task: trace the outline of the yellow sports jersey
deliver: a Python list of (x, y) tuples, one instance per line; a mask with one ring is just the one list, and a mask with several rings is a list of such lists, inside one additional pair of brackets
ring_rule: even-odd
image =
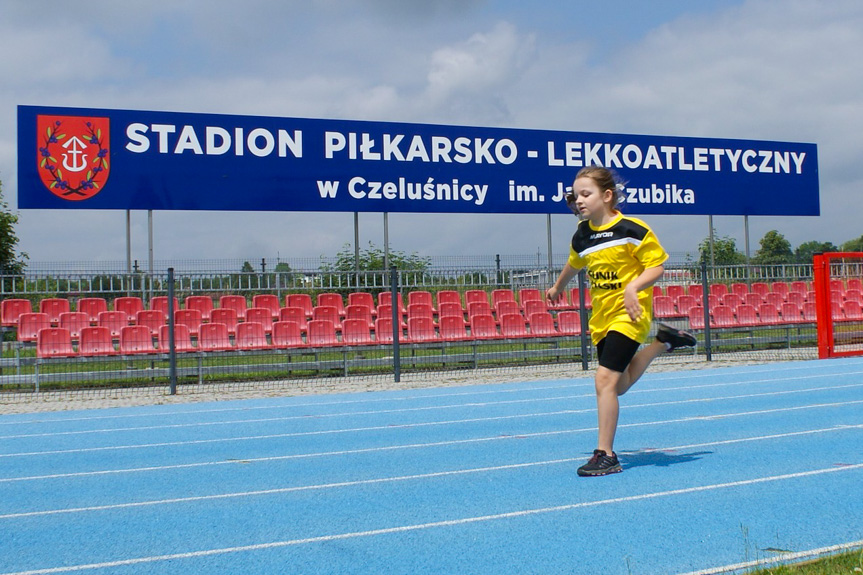
[(625, 216), (619, 212), (613, 221), (595, 229), (588, 220), (581, 221), (573, 237), (570, 249), (569, 265), (576, 269), (587, 268), (593, 311), (589, 323), (592, 340), (595, 344), (602, 340), (610, 330), (616, 331), (636, 341), (643, 343), (648, 335), (652, 319), (652, 288), (639, 292), (639, 300), (643, 309), (642, 317), (634, 323), (624, 308), (624, 287), (647, 268), (659, 266), (667, 260), (668, 256), (649, 226), (639, 219)]

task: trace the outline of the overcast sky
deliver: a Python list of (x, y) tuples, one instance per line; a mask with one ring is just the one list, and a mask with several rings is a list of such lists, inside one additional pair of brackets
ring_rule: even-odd
[[(808, 142), (818, 145), (821, 194), (821, 217), (749, 218), (752, 253), (767, 230), (778, 229), (794, 247), (807, 240), (842, 242), (863, 236), (863, 70), (855, 54), (863, 54), (863, 3), (858, 0), (612, 0), (598, 1), (366, 0), (171, 0), (83, 0), (75, 2), (0, 0), (0, 176), (5, 200), (17, 210), (16, 105), (70, 106), (272, 116), (372, 120), (518, 128)], [(353, 239), (353, 214), (310, 213), (155, 212), (154, 249), (156, 260), (333, 256)], [(390, 249), (435, 256), (537, 253), (547, 248), (546, 216), (393, 214), (389, 216)], [(21, 248), (35, 262), (125, 260), (125, 212), (21, 210), (17, 231)], [(645, 216), (670, 252), (694, 251), (708, 233), (707, 217)], [(383, 246), (382, 215), (360, 214), (360, 244)], [(147, 213), (132, 212), (133, 258), (147, 260)], [(552, 218), (554, 253), (565, 253), (576, 219), (563, 213)], [(713, 221), (719, 236), (731, 236), (743, 250), (743, 217), (717, 217)], [(782, 202), (783, 198), (764, 196), (763, 202)]]

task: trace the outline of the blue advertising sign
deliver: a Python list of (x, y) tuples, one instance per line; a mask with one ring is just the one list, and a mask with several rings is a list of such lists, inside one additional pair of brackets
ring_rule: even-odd
[(71, 209), (487, 213), (556, 213), (566, 211), (563, 195), (580, 167), (599, 164), (613, 169), (627, 182), (622, 207), (629, 214), (725, 215), (820, 215), (817, 146), (803, 143), (453, 126), (420, 124), (119, 110), (18, 106), (19, 209)]

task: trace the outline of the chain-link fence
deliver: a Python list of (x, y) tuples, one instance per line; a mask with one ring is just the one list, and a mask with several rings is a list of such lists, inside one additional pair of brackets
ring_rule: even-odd
[[(4, 337), (0, 373), (0, 399), (27, 398), (49, 393), (111, 394), (122, 388), (187, 393), (224, 385), (245, 389), (329, 386), (334, 380), (397, 381), (403, 375), (434, 377), (474, 374), (487, 369), (531, 376), (562, 367), (576, 372), (592, 368), (596, 356), (586, 328), (591, 310), (589, 292), (572, 284), (563, 300), (548, 305), (543, 294), (558, 272), (537, 256), (494, 256), (465, 262), (432, 260), (421, 270), (334, 270), (329, 265), (305, 268), (264, 264), (256, 271), (231, 271), (232, 265), (210, 266), (217, 271), (185, 268), (156, 273), (71, 269), (48, 270), (36, 265), (24, 274), (0, 277)], [(817, 340), (811, 265), (709, 267), (678, 257), (667, 264), (664, 278), (654, 289), (655, 319), (696, 333), (700, 343), (695, 349), (671, 353), (660, 361), (684, 364), (712, 361), (764, 361), (815, 357)], [(554, 258), (558, 270), (565, 260), (563, 255)]]

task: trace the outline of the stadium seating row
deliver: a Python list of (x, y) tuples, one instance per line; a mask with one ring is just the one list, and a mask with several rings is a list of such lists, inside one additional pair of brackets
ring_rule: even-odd
[[(734, 308), (727, 305), (720, 305), (710, 308), (710, 327), (718, 329), (727, 328), (806, 324), (816, 322), (816, 310), (814, 302), (806, 302), (802, 306), (794, 302), (786, 302), (779, 306), (769, 303), (763, 303), (757, 307), (749, 304), (742, 304)], [(849, 300), (832, 307), (833, 320), (842, 322), (849, 321), (863, 321), (863, 304), (855, 300)], [(705, 329), (704, 308), (700, 306), (694, 306), (688, 310), (689, 327), (694, 330), (701, 330)]]
[[(200, 295), (185, 297), (183, 309), (195, 309), (200, 311), (204, 322), (210, 321), (210, 314), (216, 309), (234, 309), (239, 321), (244, 321), (247, 310), (251, 308), (269, 309), (274, 319), (278, 318), (281, 307), (299, 307), (305, 310), (307, 318), (311, 319), (313, 306), (335, 306), (343, 318), (346, 314), (346, 305), (364, 305), (372, 309), (374, 315), (380, 305), (391, 305), (391, 293), (382, 291), (376, 297), (367, 292), (355, 292), (348, 294), (346, 303), (342, 295), (337, 293), (320, 293), (314, 302), (310, 294), (289, 294), (284, 297), (284, 306), (276, 294), (259, 294), (252, 296), (250, 305), (246, 297), (241, 295), (222, 295), (215, 302), (212, 296)], [(455, 306), (465, 313), (471, 304), (487, 305), (496, 312), (501, 304), (516, 304), (520, 312), (528, 302), (544, 301), (544, 295), (538, 288), (518, 289), (518, 300), (514, 291), (510, 289), (496, 289), (490, 293), (483, 290), (468, 290), (464, 295), (464, 303), (460, 292), (453, 290), (441, 290), (435, 295), (427, 291), (410, 291), (407, 295), (407, 304), (425, 304), (431, 306), (435, 313), (442, 306)], [(30, 299), (10, 298), (0, 302), (0, 320), (3, 326), (16, 328), (20, 314), (37, 312), (48, 314), (52, 326), (59, 326), (60, 314), (72, 312), (70, 299), (63, 298), (44, 298), (39, 301), (38, 310), (34, 310)], [(111, 310), (126, 313), (128, 324), (134, 325), (138, 312), (146, 310), (143, 299), (136, 296), (115, 298), (111, 303)], [(75, 311), (87, 314), (91, 325), (96, 325), (99, 314), (109, 310), (109, 302), (103, 297), (85, 297), (78, 300)], [(570, 294), (564, 294), (551, 308), (556, 309), (578, 309), (578, 290), (571, 290)], [(161, 311), (167, 320), (168, 301), (166, 296), (158, 296), (151, 299), (149, 309)], [(398, 310), (405, 316), (408, 312), (403, 295), (398, 294)], [(174, 298), (174, 310), (182, 309), (178, 298)], [(576, 305), (569, 305), (570, 297)]]
[[(187, 324), (174, 325), (174, 346), (177, 353), (273, 349), (391, 344), (393, 340), (392, 319), (381, 317), (375, 320), (373, 329), (362, 319), (345, 319), (337, 331), (335, 322), (327, 319), (310, 319), (305, 330), (296, 321), (275, 321), (268, 333), (262, 323), (248, 321), (237, 324), (235, 333), (231, 335), (226, 324), (213, 322), (200, 325), (195, 337)], [(424, 317), (408, 318), (405, 332), (400, 331), (399, 340), (409, 343), (446, 342), (579, 335), (581, 330), (578, 311), (563, 311), (555, 318), (548, 312), (537, 312), (527, 322), (521, 314), (504, 314), (499, 321), (490, 314), (477, 314), (466, 324), (454, 317), (442, 317), (440, 324), (434, 324)], [(169, 348), (170, 327), (161, 324), (155, 337), (147, 325), (123, 325), (116, 339), (108, 326), (87, 326), (81, 328), (77, 338), (73, 338), (71, 330), (65, 327), (43, 327), (35, 334), (37, 356), (41, 358), (62, 357), (88, 357), (166, 353)]]

